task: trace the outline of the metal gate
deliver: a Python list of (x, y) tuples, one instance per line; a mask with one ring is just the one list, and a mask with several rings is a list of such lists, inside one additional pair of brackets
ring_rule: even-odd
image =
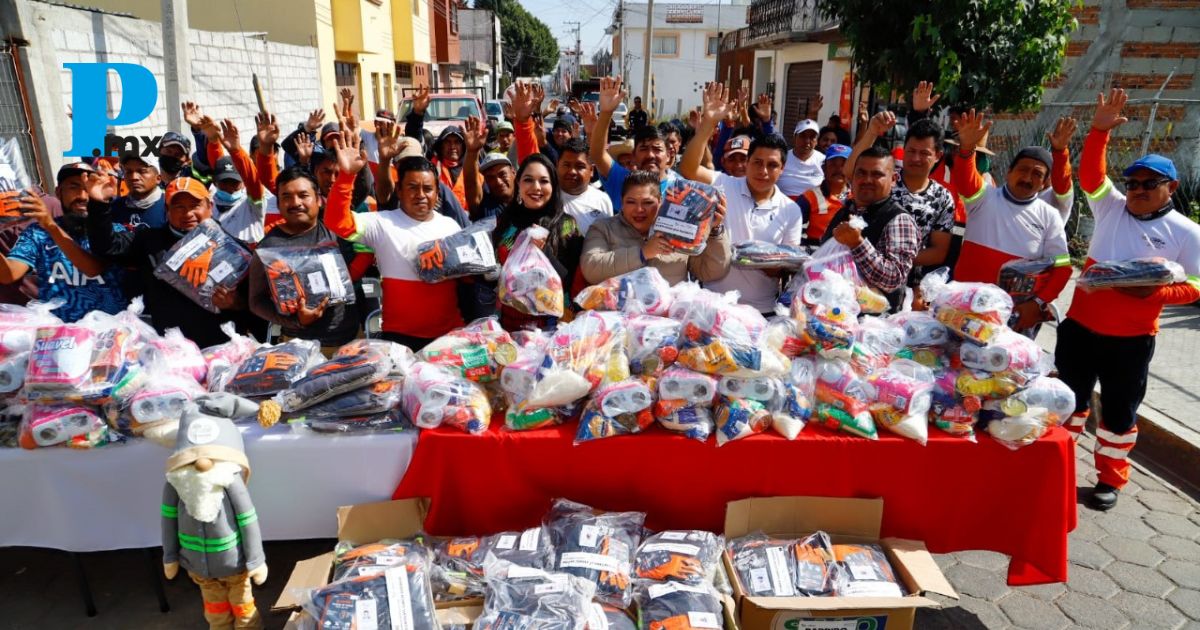
[(45, 179), (37, 157), (27, 98), (19, 68), (20, 47), (6, 42), (0, 42), (0, 143), (14, 138), (20, 149), (22, 166), (34, 184), (44, 185)]
[(786, 138), (790, 139), (796, 124), (804, 118), (809, 108), (809, 104), (820, 92), (822, 61), (817, 61), (788, 64), (786, 74), (786, 84), (785, 89), (786, 99), (783, 111), (783, 126), (778, 130)]

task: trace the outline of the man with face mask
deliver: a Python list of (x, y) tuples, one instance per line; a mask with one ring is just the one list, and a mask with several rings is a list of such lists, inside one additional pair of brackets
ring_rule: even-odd
[[(207, 184), (210, 180), (207, 174), (201, 171), (193, 161), (191, 155), (191, 141), (183, 135), (172, 131), (164, 134), (159, 144), (159, 166), (161, 173), (161, 182), (163, 186), (167, 185), (170, 181), (180, 176), (188, 176)], [(191, 113), (185, 110), (185, 119)]]
[(952, 176), (966, 207), (967, 219), (962, 248), (954, 270), (954, 280), (966, 282), (998, 282), (1001, 265), (1013, 260), (1053, 259), (1055, 267), (1046, 283), (1036, 291), (1034, 299), (1015, 305), (1013, 330), (1027, 330), (1052, 317), (1049, 306), (1058, 296), (1071, 277), (1071, 267), (1064, 226), (1060, 212), (1038, 197), (1051, 176), (1052, 160), (1050, 152), (1040, 147), (1025, 147), (1018, 152), (1011, 163), (1005, 184), (998, 189), (987, 184), (976, 170), (976, 148), (991, 127), (990, 121), (985, 124), (983, 115), (972, 110), (958, 119), (959, 151), (954, 160)]
[(1097, 426), (1094, 459), (1099, 479), (1087, 501), (1090, 508), (1107, 511), (1116, 505), (1120, 490), (1127, 484), (1131, 468), (1128, 458), (1138, 439), (1137, 412), (1146, 391), (1149, 365), (1154, 353), (1159, 317), (1165, 305), (1188, 304), (1200, 299), (1200, 227), (1175, 207), (1172, 196), (1179, 186), (1179, 174), (1172, 160), (1151, 153), (1133, 162), (1123, 172), (1125, 194), (1120, 193), (1107, 176), (1106, 152), (1112, 130), (1128, 121), (1121, 113), (1127, 100), (1124, 90), (1113, 89), (1107, 99), (1101, 93), (1080, 160), (1079, 181), (1096, 221), (1084, 268), (1103, 262), (1155, 257), (1177, 262), (1186, 274), (1186, 281), (1163, 286), (1099, 289), (1089, 292), (1077, 287), (1067, 317), (1059, 327), (1054, 360), (1060, 377), (1075, 392), (1075, 412), (1065, 426), (1076, 435), (1084, 431), (1095, 386), (1099, 381), (1102, 410)]
[(162, 227), (166, 222), (166, 215), (163, 191), (159, 186), (160, 173), (156, 168), (148, 163), (136, 152), (127, 152), (120, 157), (120, 164), (124, 181), (129, 189), (128, 194), (114, 199), (112, 207), (112, 217), (115, 222), (132, 229), (140, 225), (146, 225), (152, 227)]
[[(55, 193), (64, 210), (63, 215), (55, 220), (41, 198), (31, 192), (16, 198), (19, 210), (37, 223), (25, 229), (7, 256), (0, 256), (0, 283), (7, 284), (18, 282), (31, 272), (37, 276), (39, 300), (45, 301), (60, 299), (66, 302), (52, 312), (66, 322), (75, 322), (94, 309), (116, 314), (125, 308), (128, 302), (122, 293), (120, 271), (90, 253), (85, 225), (88, 208), (87, 177), (99, 177), (91, 166), (81, 162), (67, 164), (58, 171)], [(113, 229), (125, 230), (119, 226)]]
[[(311, 309), (303, 303), (293, 312), (280, 314), (272, 299), (266, 270), (258, 256), (251, 261), (249, 276), (249, 305), (251, 312), (263, 319), (280, 325), (285, 338), (317, 339), (327, 352), (352, 340), (357, 335), (359, 319), (356, 304), (339, 304), (330, 306), (325, 302)], [(351, 244), (336, 237), (319, 219), (321, 200), (315, 179), (304, 169), (295, 167), (282, 172), (278, 178), (279, 204), (284, 221), (271, 229), (258, 244), (258, 250), (280, 247), (315, 246), (327, 243), (337, 243), (348, 268), (357, 255)]]
[(212, 217), (212, 205), (209, 190), (199, 180), (183, 177), (173, 180), (166, 189), (167, 223), (164, 227), (140, 226), (131, 232), (114, 225), (111, 215), (112, 200), (115, 195), (115, 180), (103, 176), (88, 179), (87, 237), (94, 253), (116, 264), (135, 268), (144, 285), (145, 311), (160, 334), (171, 328), (179, 328), (185, 337), (204, 347), (228, 341), (228, 337), (220, 328), (221, 324), (238, 319), (236, 311), (245, 308), (245, 294), (236, 290), (217, 289), (212, 302), (222, 311), (215, 314), (198, 305), (188, 297), (154, 275), (154, 270), (174, 245), (201, 222)]
[[(592, 125), (595, 131), (590, 139), (590, 155), (593, 163), (604, 181), (604, 186), (613, 207), (621, 207), (623, 200), (621, 196), (624, 180), (631, 171), (615, 163), (608, 151), (608, 128), (613, 114), (625, 97), (621, 79), (605, 77), (600, 79), (600, 98), (598, 106), (598, 120)], [(637, 170), (646, 170), (659, 174), (661, 191), (665, 191), (668, 184), (680, 175), (672, 169), (675, 157), (669, 150), (666, 139), (657, 127), (647, 125), (634, 134), (634, 160)]]

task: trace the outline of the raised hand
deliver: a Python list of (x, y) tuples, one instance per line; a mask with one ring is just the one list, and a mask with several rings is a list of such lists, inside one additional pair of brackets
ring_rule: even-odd
[(622, 79), (619, 77), (604, 77), (600, 78), (599, 101), (598, 106), (601, 113), (611, 113), (615, 111), (620, 104), (624, 100), (626, 95), (622, 88)]
[(308, 165), (314, 152), (314, 144), (310, 137), (307, 133), (300, 133), (296, 135), (295, 142), (297, 161), (303, 165)]
[(187, 101), (181, 104), (181, 108), (184, 120), (188, 124), (193, 128), (199, 128), (201, 125), (202, 113), (198, 105), (194, 102)]
[(319, 130), (324, 123), (326, 116), (326, 112), (322, 109), (319, 108), (311, 112), (304, 124), (305, 129), (310, 133), (313, 133)]
[(896, 117), (894, 113), (889, 111), (883, 111), (871, 118), (869, 124), (869, 132), (873, 134), (877, 137), (883, 136), (896, 125)]
[(341, 116), (348, 117), (351, 113), (354, 100), (354, 95), (352, 91), (347, 88), (343, 88), (338, 92), (341, 100), (341, 109), (340, 107)]
[(940, 95), (933, 95), (934, 84), (931, 82), (921, 81), (913, 91), (912, 98), (912, 107), (914, 111), (921, 112), (928, 111), (940, 99)]
[(486, 144), (488, 133), (487, 127), (478, 117), (470, 116), (465, 120), (465, 131), (464, 136), (466, 153), (470, 155), (477, 155), (482, 152)]
[(598, 115), (596, 105), (590, 102), (586, 102), (581, 105), (580, 117), (586, 134), (591, 137), (598, 122)]
[(511, 109), (514, 120), (521, 122), (529, 119), (532, 114), (535, 107), (537, 107), (532, 84), (525, 82), (518, 82), (514, 90), (511, 103)]
[[(725, 85), (719, 82), (712, 82), (707, 85), (702, 93), (702, 112), (700, 116), (703, 123), (715, 124), (724, 118), (730, 110), (729, 92)], [(689, 114), (689, 124), (691, 124), (691, 114)], [(698, 127), (698, 124), (692, 126)]]
[(339, 135), (334, 138), (334, 149), (336, 153), (338, 166), (341, 173), (356, 173), (366, 166), (367, 162), (365, 154), (361, 148), (361, 140), (358, 134), (347, 130), (342, 130)]
[(109, 202), (112, 198), (116, 196), (117, 186), (116, 180), (111, 174), (101, 173), (89, 173), (85, 183), (85, 188), (88, 193), (90, 200), (104, 202)]
[(974, 108), (958, 117), (958, 131), (960, 143), (960, 148), (962, 152), (972, 151), (980, 145), (992, 126), (992, 121), (986, 121), (982, 112), (977, 113)]
[(221, 142), (228, 153), (232, 154), (236, 148), (241, 146), (240, 141), (240, 131), (231, 119), (225, 119), (220, 123), (221, 135)]
[(220, 126), (212, 117), (205, 115), (201, 115), (198, 126), (207, 137), (209, 142), (217, 141), (218, 142), (222, 141), (222, 131)]
[[(274, 147), (280, 136), (280, 130), (274, 115), (266, 112), (261, 112), (255, 116), (255, 120), (257, 131), (257, 136), (259, 143), (259, 152), (268, 155), (274, 151)], [(300, 135), (307, 136), (307, 134), (297, 134)]]
[(327, 296), (315, 307), (309, 308), (306, 302), (302, 300), (297, 309), (296, 316), (298, 321), (302, 327), (307, 327), (312, 325), (321, 319), (329, 302), (329, 297)]
[(545, 92), (543, 86), (539, 83), (533, 83), (531, 86), (531, 97), (534, 105), (533, 110), (536, 111), (540, 111), (541, 105), (545, 98)]
[(771, 97), (766, 93), (758, 95), (757, 103), (755, 106), (755, 111), (760, 120), (764, 122), (769, 121), (773, 107), (773, 103)]
[(377, 119), (375, 122), (376, 129), (375, 134), (378, 144), (378, 158), (381, 165), (387, 164), (399, 154), (402, 148), (400, 140), (400, 135), (398, 126), (394, 122), (383, 119)]
[(19, 211), (23, 214), (25, 218), (35, 220), (43, 229), (50, 230), (55, 222), (54, 218), (49, 209), (38, 194), (33, 189), (28, 189), (26, 194), (17, 197), (17, 203)]
[(430, 91), (428, 86), (423, 85), (416, 88), (413, 93), (412, 100), (412, 111), (417, 114), (424, 115), (431, 101)]
[(813, 99), (809, 101), (808, 112), (807, 110), (806, 118), (813, 120), (818, 120), (819, 114), (824, 104), (824, 100), (822, 94), (817, 94)]
[(1053, 130), (1047, 133), (1052, 150), (1059, 152), (1067, 150), (1072, 139), (1077, 129), (1077, 120), (1068, 116), (1064, 116), (1059, 118)]
[(1113, 88), (1106, 100), (1104, 93), (1098, 95), (1096, 110), (1092, 122), (1092, 128), (1101, 131), (1108, 131), (1127, 122), (1128, 118), (1122, 115), (1122, 110), (1128, 99), (1125, 90), (1118, 88)]

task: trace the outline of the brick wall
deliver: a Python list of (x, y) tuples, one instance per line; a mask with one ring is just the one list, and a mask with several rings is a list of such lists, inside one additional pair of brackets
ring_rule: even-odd
[[(255, 131), (254, 116), (258, 109), (251, 78), (252, 71), (257, 73), (268, 103), (286, 134), (307, 117), (308, 112), (321, 106), (317, 49), (313, 47), (298, 46), (245, 38), (239, 33), (190, 30), (189, 37), (192, 81), (190, 98), (198, 103), (206, 113), (218, 119), (231, 118), (240, 129), (242, 143), (247, 146)], [(140, 64), (150, 69), (158, 81), (159, 99), (152, 115), (136, 125), (122, 126), (117, 130), (120, 135), (160, 136), (167, 128), (161, 24), (59, 6), (35, 4), (50, 33), (44, 43), (53, 45), (59, 65), (74, 62), (120, 62)], [(61, 78), (64, 118), (70, 110), (73, 97), (71, 73), (62, 67)], [(110, 73), (110, 113), (120, 104), (120, 84), (115, 74)]]

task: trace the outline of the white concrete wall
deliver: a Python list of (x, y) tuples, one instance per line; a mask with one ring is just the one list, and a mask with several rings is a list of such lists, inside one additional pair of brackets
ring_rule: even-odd
[[(308, 112), (322, 105), (317, 49), (244, 38), (236, 33), (191, 30), (189, 34), (192, 81), (190, 99), (200, 104), (204, 112), (216, 118), (231, 118), (240, 128), (243, 145), (247, 145), (255, 130), (253, 118), (258, 109), (251, 81), (251, 72), (257, 72), (269, 106), (276, 115), (285, 134), (307, 117)], [(69, 114), (73, 97), (71, 74), (61, 64), (77, 62), (119, 62), (140, 64), (151, 70), (159, 81), (159, 102), (150, 117), (138, 124), (117, 128), (117, 134), (158, 136), (167, 131), (163, 72), (161, 27), (158, 23), (39, 3), (30, 3), (39, 37), (31, 40), (31, 46), (52, 47), (61, 85), (62, 112), (59, 137), (70, 140)], [(120, 84), (115, 74), (110, 73), (109, 112), (113, 114), (120, 103)], [(49, 148), (55, 168), (64, 161), (61, 154), (69, 143)], [(190, 136), (189, 129), (178, 130)]]

